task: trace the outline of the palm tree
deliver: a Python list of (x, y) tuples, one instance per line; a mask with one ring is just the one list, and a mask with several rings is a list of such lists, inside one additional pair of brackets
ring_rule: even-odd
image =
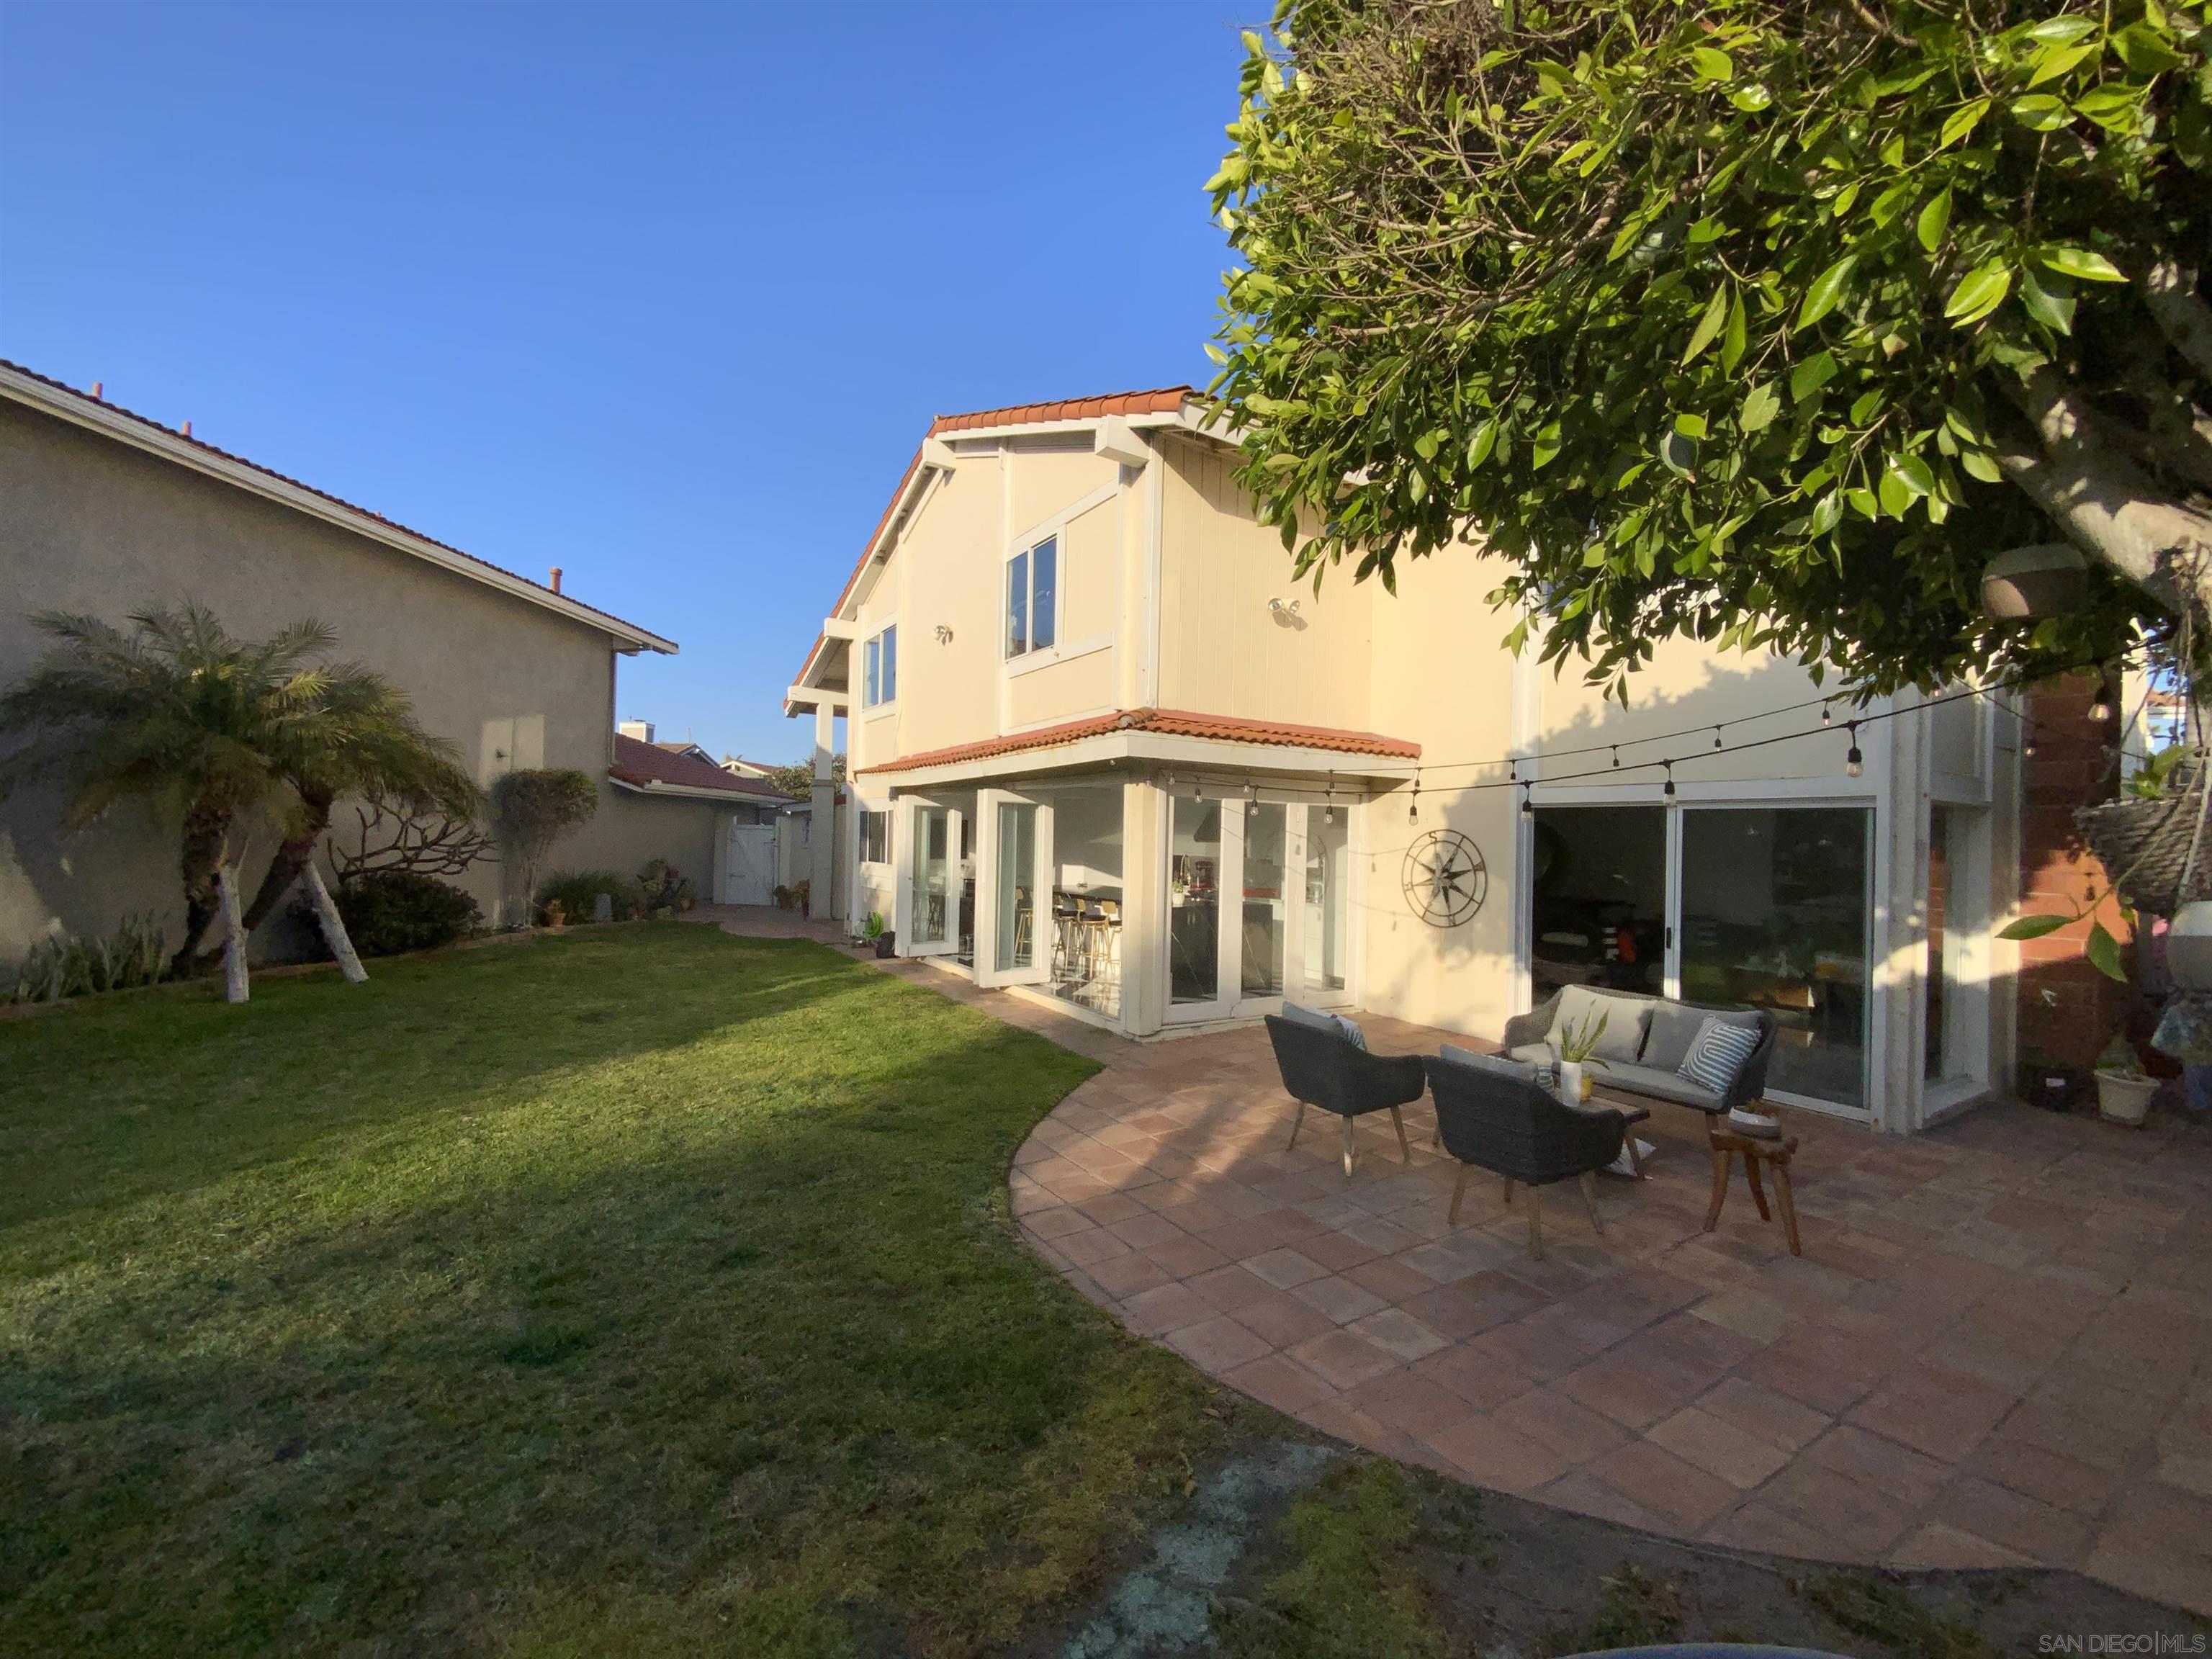
[(216, 883), (239, 814), (258, 808), (284, 785), (280, 759), (294, 741), (293, 729), (317, 714), (329, 690), (330, 675), (307, 660), (335, 641), (331, 629), (313, 619), (295, 623), (260, 643), (234, 640), (205, 608), (188, 602), (179, 609), (132, 612), (129, 634), (96, 617), (49, 611), (32, 619), (55, 643), (33, 673), (0, 696), (0, 728), (30, 738), (0, 769), (0, 790), (28, 775), (58, 771), (69, 787), (64, 827), (83, 829), (123, 800), (139, 797), (183, 808), (179, 862), (186, 905), (185, 939), (171, 963), (173, 972), (185, 969), (217, 906)]
[(452, 744), (428, 732), (415, 719), (408, 696), (382, 677), (355, 663), (326, 668), (327, 684), (313, 715), (284, 727), (275, 759), (295, 798), (286, 822), (285, 835), (242, 921), (249, 933), (270, 913), (312, 863), (316, 845), (328, 828), (334, 804), (343, 795), (358, 795), (411, 811), (436, 811), (458, 820), (473, 817), (482, 810), (482, 797)]

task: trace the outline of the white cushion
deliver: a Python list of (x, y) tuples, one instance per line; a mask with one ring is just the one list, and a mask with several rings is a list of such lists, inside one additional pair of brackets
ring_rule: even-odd
[(1708, 1016), (1678, 1070), (1680, 1076), (1725, 1097), (1744, 1064), (1759, 1044), (1759, 1032)]
[(1586, 986), (1565, 987), (1547, 1039), (1556, 1053), (1570, 1029), (1585, 1034), (1602, 1020), (1605, 1025), (1593, 1052), (1595, 1058), (1617, 1063), (1633, 1063), (1638, 1060), (1650, 1015), (1650, 1004), (1643, 1000), (1613, 996)]

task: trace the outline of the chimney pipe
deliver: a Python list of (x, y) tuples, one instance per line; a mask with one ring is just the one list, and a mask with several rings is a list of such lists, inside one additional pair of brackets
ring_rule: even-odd
[(190, 438), (192, 434), (192, 422), (187, 418), (182, 422), (181, 428), (182, 435)]
[(92, 397), (96, 400), (104, 400), (104, 382), (96, 380), (93, 385), (91, 391)]
[(551, 567), (550, 585), (552, 592), (557, 595), (562, 592), (562, 567)]

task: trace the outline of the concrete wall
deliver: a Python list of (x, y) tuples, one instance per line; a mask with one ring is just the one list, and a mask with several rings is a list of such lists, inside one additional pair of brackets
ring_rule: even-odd
[[(31, 669), (45, 646), (28, 617), (46, 609), (91, 613), (121, 625), (130, 610), (196, 600), (211, 608), (231, 633), (251, 639), (312, 616), (337, 630), (337, 654), (386, 673), (410, 693), (425, 726), (457, 744), (466, 765), (482, 778), (520, 763), (574, 768), (604, 779), (612, 742), (614, 660), (609, 636), (354, 534), (12, 403), (0, 403), (0, 554), (8, 580), (0, 599), (0, 684)], [(51, 927), (87, 935), (111, 929), (127, 910), (149, 910), (164, 918), (173, 940), (182, 918), (173, 824), (147, 808), (130, 807), (83, 836), (58, 836), (57, 793), (42, 787), (0, 804), (0, 961), (11, 960)], [(491, 865), (462, 878), (489, 914), (500, 896), (501, 872)], [(622, 817), (605, 831), (609, 855), (642, 845)], [(252, 843), (246, 881), (254, 884), (274, 838), (265, 829)], [(575, 860), (565, 845), (556, 861)]]

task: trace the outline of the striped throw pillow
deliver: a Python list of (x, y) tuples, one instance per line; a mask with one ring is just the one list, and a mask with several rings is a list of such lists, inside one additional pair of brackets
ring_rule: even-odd
[(1723, 1096), (1731, 1089), (1741, 1067), (1759, 1042), (1758, 1030), (1709, 1017), (1705, 1019), (1678, 1070), (1678, 1076)]

